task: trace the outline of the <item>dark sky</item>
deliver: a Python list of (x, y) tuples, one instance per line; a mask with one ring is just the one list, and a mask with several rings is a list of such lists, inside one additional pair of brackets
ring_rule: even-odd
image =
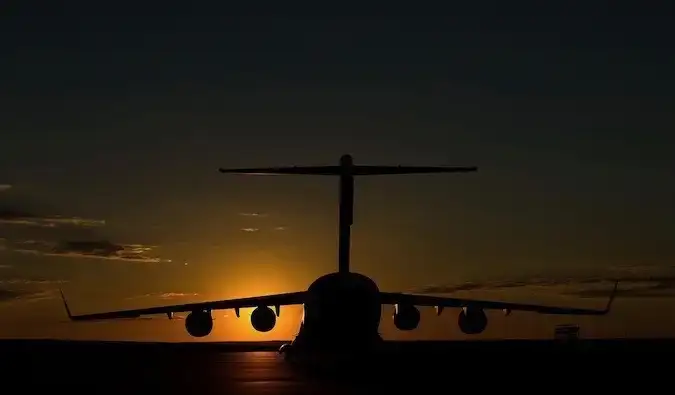
[[(376, 278), (385, 290), (491, 278), (612, 271), (619, 266), (672, 266), (675, 221), (673, 171), (675, 65), (673, 7), (624, 2), (514, 7), (513, 2), (485, 2), (434, 9), (387, 9), (361, 16), (339, 17), (261, 7), (258, 11), (188, 4), (130, 9), (96, 6), (36, 7), (17, 2), (4, 7), (0, 21), (0, 103), (2, 107), (0, 157), (0, 238), (6, 239), (0, 261), (10, 285), (29, 278), (65, 281), (82, 309), (119, 308), (122, 299), (139, 294), (200, 294), (199, 298), (239, 296), (304, 288), (317, 276), (335, 269), (336, 186), (333, 181), (301, 178), (247, 179), (218, 175), (217, 167), (335, 163), (343, 153), (352, 153), (357, 163), (479, 165), (478, 174), (358, 180), (353, 251), (355, 269)], [(125, 259), (81, 259), (81, 251), (70, 251), (68, 257), (44, 256), (56, 242), (104, 239), (131, 249)], [(41, 314), (61, 314), (52, 300)], [(74, 221), (74, 217), (105, 221), (101, 223)], [(133, 305), (158, 303), (158, 298)]]

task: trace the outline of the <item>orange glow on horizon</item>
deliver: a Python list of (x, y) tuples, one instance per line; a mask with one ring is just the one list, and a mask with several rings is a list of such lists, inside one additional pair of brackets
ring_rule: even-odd
[[(300, 291), (305, 290), (310, 283), (305, 284), (301, 277), (286, 269), (298, 265), (284, 260), (270, 250), (240, 252), (228, 260), (228, 266), (215, 273), (205, 286), (206, 296), (205, 300), (217, 300), (235, 298), (244, 298), (278, 293)], [(274, 329), (266, 333), (257, 332), (251, 324), (250, 318), (254, 308), (240, 309), (240, 317), (237, 318), (234, 310), (227, 310), (214, 312), (215, 323), (212, 334), (208, 337), (210, 341), (253, 341), (276, 340), (291, 340), (296, 333), (300, 322), (302, 311), (302, 306), (282, 306)], [(214, 261), (219, 260), (214, 256)]]
[(209, 295), (219, 299), (249, 297), (277, 293), (304, 290), (309, 284), (298, 287), (297, 284), (302, 282), (296, 275), (292, 275), (290, 271), (282, 268), (291, 267), (291, 263), (285, 261), (269, 251), (252, 252), (248, 251), (236, 255), (234, 259), (228, 261), (228, 267), (215, 274), (213, 279), (208, 282), (205, 287)]

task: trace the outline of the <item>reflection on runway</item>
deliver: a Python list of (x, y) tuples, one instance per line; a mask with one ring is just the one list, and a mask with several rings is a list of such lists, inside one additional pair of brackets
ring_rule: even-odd
[(248, 389), (256, 389), (261, 390), (267, 388), (274, 388), (278, 389), (282, 387), (286, 389), (297, 388), (302, 387), (302, 381), (294, 371), (290, 365), (284, 362), (282, 357), (277, 352), (247, 352), (243, 353), (222, 353), (217, 355), (213, 365), (214, 373), (219, 378), (226, 382), (236, 383)]
[[(209, 358), (205, 358), (194, 362), (190, 371), (191, 377), (185, 377), (186, 381), (193, 381), (199, 376), (199, 391), (207, 391), (211, 393), (229, 393), (256, 394), (268, 393), (281, 394), (313, 394), (320, 393), (324, 394), (337, 393), (353, 393), (363, 391), (370, 392), (369, 380), (363, 381), (364, 378), (348, 366), (341, 369), (327, 363), (323, 366), (297, 365), (286, 362), (281, 355), (276, 352), (226, 352), (215, 353)], [(376, 365), (373, 369), (377, 370)]]

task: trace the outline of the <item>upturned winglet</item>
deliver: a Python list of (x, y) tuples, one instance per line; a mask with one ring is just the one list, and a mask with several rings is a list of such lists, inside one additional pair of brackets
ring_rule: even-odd
[(73, 317), (63, 292), (61, 288), (59, 288), (59, 290), (64, 307), (69, 319), (73, 321)]
[(608, 302), (604, 310), (603, 309), (603, 313), (609, 313), (610, 310), (618, 290), (618, 288), (619, 280), (616, 280), (611, 294), (610, 295)]

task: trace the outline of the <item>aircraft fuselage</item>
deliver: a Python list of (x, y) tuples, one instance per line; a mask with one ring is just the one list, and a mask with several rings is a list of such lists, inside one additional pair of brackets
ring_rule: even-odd
[(352, 272), (337, 272), (320, 277), (310, 285), (307, 291), (307, 297), (303, 307), (304, 313), (300, 326), (299, 332), (289, 348), (285, 345), (286, 351), (300, 352), (309, 350), (332, 351), (355, 349), (363, 350), (379, 345), (382, 339), (378, 331), (381, 317), (381, 305), (379, 297), (379, 290), (375, 282), (366, 276)]

